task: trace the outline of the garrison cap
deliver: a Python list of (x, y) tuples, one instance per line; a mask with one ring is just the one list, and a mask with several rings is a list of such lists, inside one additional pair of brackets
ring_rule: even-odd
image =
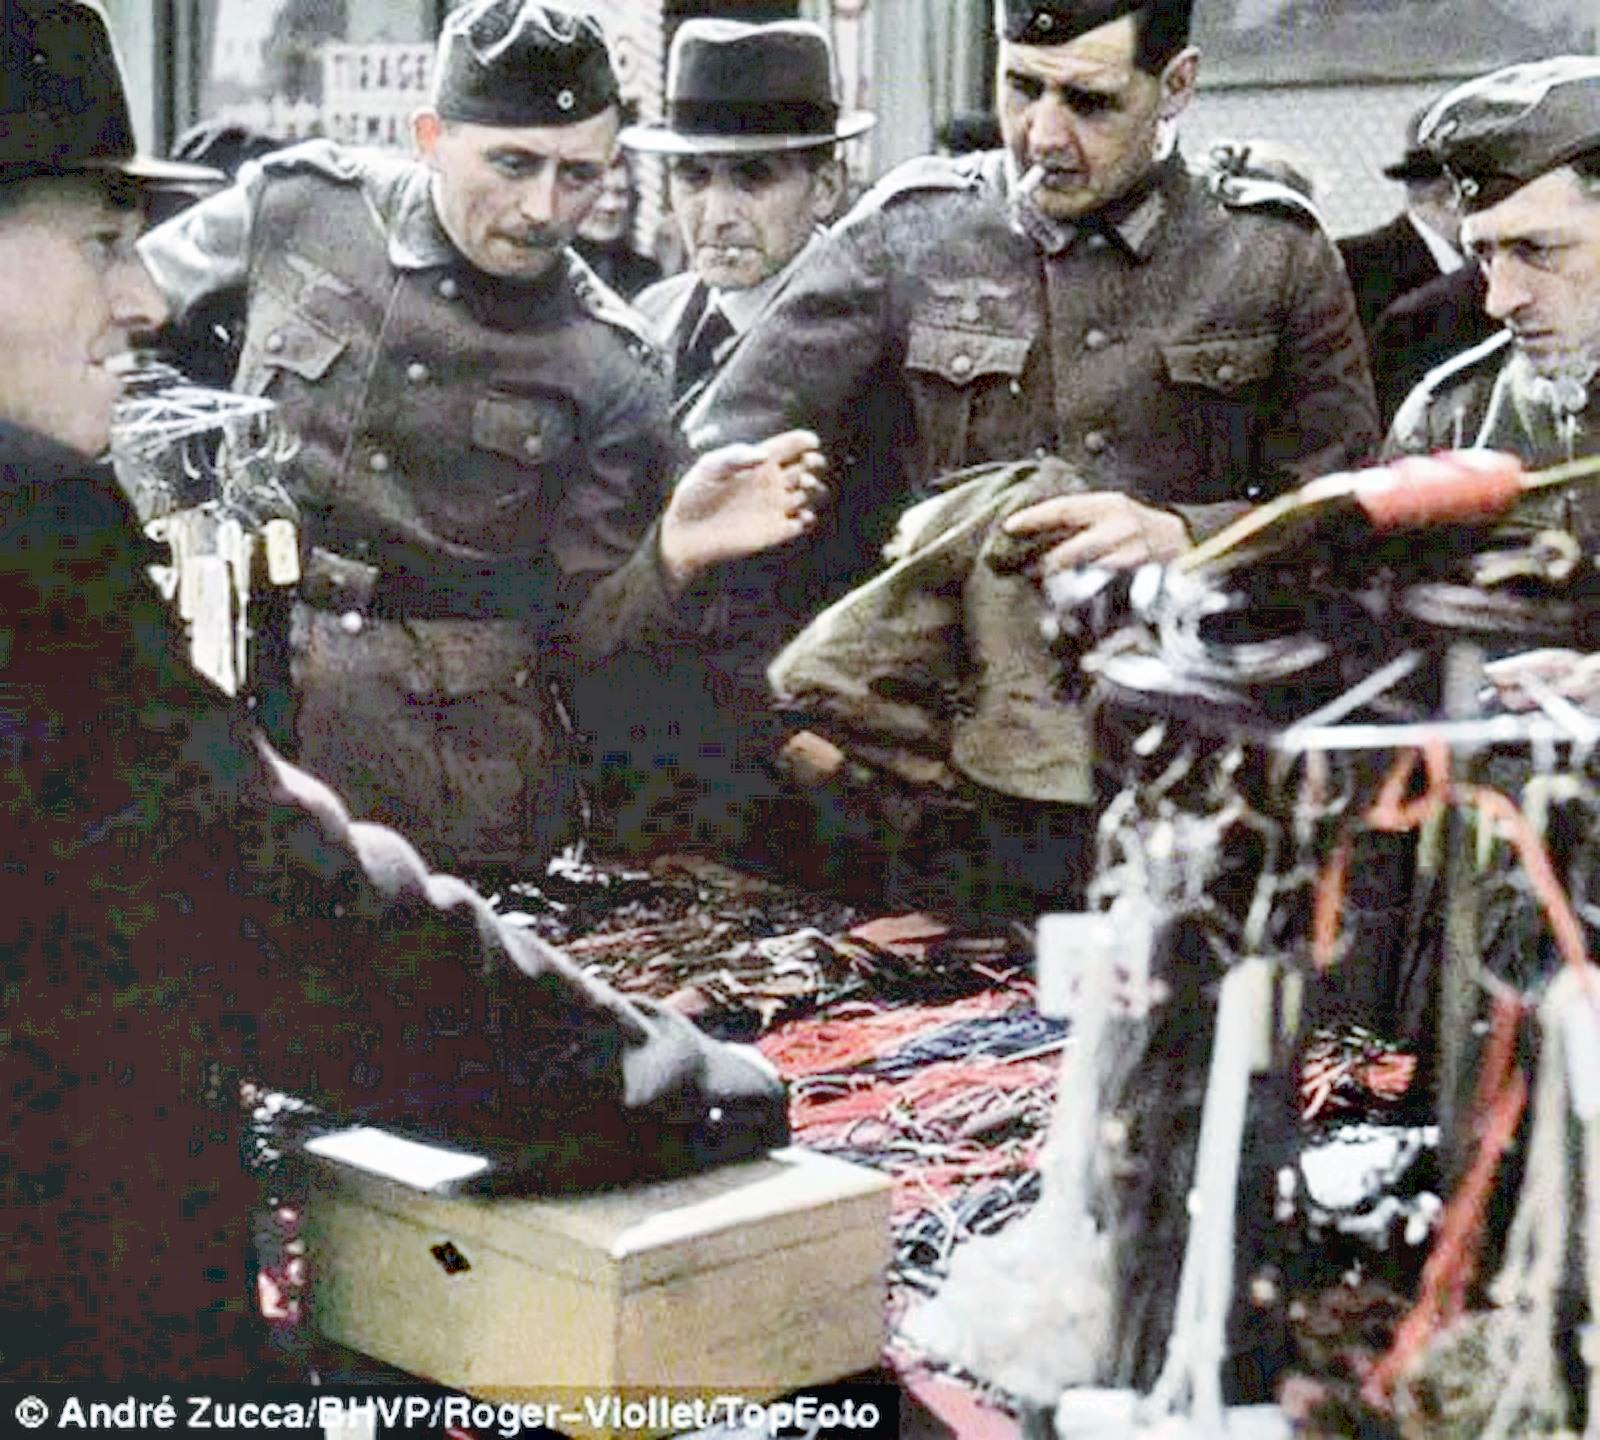
[(1064, 44), (1090, 31), (1143, 8), (1147, 0), (996, 0), (996, 21), (999, 34), (1009, 42), (1036, 45)]
[(600, 23), (590, 15), (530, 0), (470, 0), (448, 16), (439, 41), (433, 104), (443, 119), (483, 125), (513, 127), (567, 125), (591, 118), (619, 101), (618, 85)]
[(1510, 66), (1459, 85), (1441, 97), (1421, 119), (1418, 139), (1440, 162), (1454, 181), (1460, 206), (1469, 211), (1490, 207), (1531, 181), (1600, 148), (1600, 58), (1565, 56)]

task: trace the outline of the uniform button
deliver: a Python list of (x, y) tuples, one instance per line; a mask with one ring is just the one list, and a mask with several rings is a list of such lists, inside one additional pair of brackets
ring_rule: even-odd
[(455, 300), (459, 294), (459, 284), (453, 277), (445, 276), (438, 284), (438, 294), (447, 300)]
[(1216, 378), (1219, 383), (1226, 384), (1232, 383), (1237, 377), (1238, 372), (1234, 365), (1227, 363), (1223, 363), (1216, 369)]
[(364, 540), (356, 541), (355, 548), (358, 555), (364, 557), (370, 555), (372, 547), (370, 542)]
[(1086, 348), (1092, 351), (1102, 350), (1109, 342), (1109, 338), (1105, 332), (1096, 328), (1092, 328), (1085, 334), (1084, 341)]
[(558, 108), (565, 112), (573, 109), (576, 103), (576, 97), (571, 89), (562, 89), (556, 97)]
[(1022, 394), (1022, 388), (1019, 380), (1013, 379), (1009, 384), (1008, 388), (1010, 394), (1014, 397), (1020, 398)]
[(972, 357), (966, 354), (958, 354), (952, 359), (951, 364), (952, 371), (959, 376), (965, 376), (971, 373), (974, 363)]
[(390, 467), (390, 459), (384, 452), (374, 452), (370, 457), (368, 463), (369, 469), (375, 473), (386, 473)]
[(286, 340), (281, 331), (273, 331), (266, 337), (265, 348), (272, 353), (279, 353), (285, 348)]
[(959, 319), (966, 323), (975, 323), (981, 318), (981, 310), (977, 301), (969, 299), (963, 302), (959, 308), (958, 313)]
[(421, 383), (429, 379), (429, 370), (423, 363), (414, 361), (407, 366), (406, 373), (407, 379), (413, 383)]
[(1103, 453), (1108, 447), (1109, 442), (1105, 434), (1097, 430), (1091, 430), (1084, 435), (1083, 444), (1086, 451), (1091, 454), (1096, 455)]
[(1036, 459), (1043, 460), (1047, 458), (1049, 454), (1048, 448), (1043, 445), (1035, 446), (1033, 453)]
[(523, 442), (524, 452), (530, 456), (538, 456), (542, 449), (542, 438), (538, 435), (528, 435)]
[(1103, 249), (1110, 243), (1104, 234), (1097, 231), (1090, 234), (1086, 242), (1091, 251)]
[(364, 619), (360, 613), (354, 610), (343, 613), (339, 618), (339, 624), (342, 631), (352, 636), (361, 633), (364, 628)]

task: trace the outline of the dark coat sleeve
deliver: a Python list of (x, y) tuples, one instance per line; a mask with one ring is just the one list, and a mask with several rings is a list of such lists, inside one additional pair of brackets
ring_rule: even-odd
[(500, 1161), (502, 1181), (540, 1190), (609, 1184), (683, 1171), (760, 1151), (787, 1138), (781, 1085), (761, 1063), (705, 1037), (680, 1018), (626, 999), (584, 976), (568, 958), (502, 918), (462, 881), (432, 872), (406, 840), (379, 826), (352, 822), (330, 789), (279, 759), (253, 731), (248, 715), (194, 674), (182, 635), (143, 571), (157, 553), (137, 538), (130, 514), (98, 484), (60, 485), (6, 536), (11, 572), (0, 584), (10, 648), (3, 674), (7, 692), (28, 696), (30, 745), (11, 768), (0, 836), (7, 862), (19, 876), (12, 925), (37, 952), (18, 1010), (46, 1025), (67, 992), (53, 988), (50, 935), (76, 934), (96, 998), (73, 1013), (78, 1053), (120, 1056), (149, 1096), (171, 1086), (167, 1113), (178, 1117), (214, 1064), (311, 1101), (340, 1118), (359, 1118), (480, 1149)]

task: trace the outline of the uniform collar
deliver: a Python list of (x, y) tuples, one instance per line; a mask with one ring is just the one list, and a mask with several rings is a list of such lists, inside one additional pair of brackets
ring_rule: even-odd
[(388, 251), (391, 264), (400, 270), (415, 270), (462, 263), (463, 259), (445, 232), (438, 218), (431, 191), (432, 172), (424, 165), (416, 164), (406, 179), (389, 226)]
[(1171, 208), (1170, 193), (1176, 177), (1185, 173), (1181, 157), (1175, 150), (1154, 164), (1134, 190), (1078, 222), (1061, 221), (1042, 213), (1028, 198), (1016, 197), (1014, 163), (1008, 161), (1008, 192), (1014, 227), (1050, 256), (1058, 256), (1071, 248), (1081, 235), (1099, 234), (1115, 242), (1132, 259), (1143, 262), (1152, 254), (1163, 220)]

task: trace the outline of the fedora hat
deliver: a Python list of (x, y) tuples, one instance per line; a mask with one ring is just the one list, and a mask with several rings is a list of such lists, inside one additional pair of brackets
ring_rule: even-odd
[(1407, 124), (1405, 149), (1401, 159), (1384, 167), (1382, 173), (1388, 178), (1404, 182), (1432, 180), (1442, 178), (1445, 172), (1442, 164), (1429, 148), (1420, 143), (1418, 136), (1421, 123), (1434, 104), (1430, 100), (1412, 113)]
[(33, 175), (105, 171), (159, 184), (202, 184), (220, 177), (206, 167), (139, 156), (136, 149), (124, 85), (106, 21), (97, 8), (80, 0), (5, 0), (5, 33), (0, 36), (0, 182)]
[(877, 119), (868, 111), (842, 112), (829, 39), (818, 25), (800, 20), (758, 25), (717, 19), (691, 19), (680, 25), (669, 52), (665, 122), (626, 128), (621, 143), (635, 150), (665, 154), (734, 154), (808, 149), (833, 144), (863, 134)]

